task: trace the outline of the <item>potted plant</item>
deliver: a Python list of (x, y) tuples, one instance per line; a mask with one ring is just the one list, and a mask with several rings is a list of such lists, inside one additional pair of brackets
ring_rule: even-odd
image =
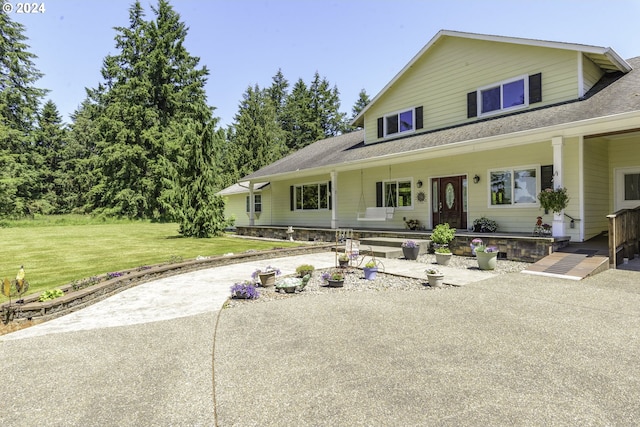
[(343, 287), (344, 283), (344, 274), (340, 271), (334, 270), (330, 272), (325, 272), (322, 276), (323, 281), (330, 287)]
[(303, 265), (299, 265), (296, 269), (296, 273), (298, 277), (302, 278), (307, 275), (312, 275), (313, 272), (315, 268), (313, 265), (305, 264), (301, 264)]
[(413, 240), (406, 240), (402, 243), (402, 247), (404, 258), (410, 260), (416, 260), (419, 254), (420, 248), (418, 243)]
[(427, 274), (429, 286), (434, 287), (441, 287), (443, 286), (444, 274), (438, 270), (434, 268), (430, 268), (425, 270), (426, 275)]
[(366, 263), (363, 269), (365, 278), (367, 280), (374, 280), (376, 277), (378, 270), (377, 266), (376, 268), (376, 263), (374, 259), (371, 259), (370, 261)]
[(248, 281), (236, 283), (230, 288), (231, 292), (231, 298), (238, 299), (255, 299), (259, 297), (259, 293), (254, 284)]
[(545, 209), (545, 212), (551, 211), (557, 214), (560, 213), (568, 206), (569, 198), (567, 194), (567, 189), (563, 187), (560, 187), (555, 189), (547, 188), (543, 191), (538, 194), (538, 199), (540, 203), (541, 208)]
[(443, 265), (448, 265), (452, 255), (448, 246), (455, 236), (456, 229), (450, 227), (449, 223), (439, 224), (434, 228), (431, 237), (431, 239), (434, 244), (437, 263)]
[(252, 274), (254, 281), (259, 278), (261, 283), (263, 287), (269, 287), (275, 285), (275, 277), (280, 275), (281, 271), (276, 267), (271, 266), (267, 266), (264, 270), (260, 269), (256, 269)]
[(489, 219), (485, 217), (480, 217), (482, 218), (475, 219), (473, 223), (473, 228), (474, 232), (480, 232), (484, 233), (497, 231), (498, 226), (496, 221)]
[(340, 267), (345, 268), (343, 267), (348, 267), (349, 263), (349, 257), (346, 253), (342, 253), (344, 254), (339, 255), (338, 259), (339, 265)]
[(436, 261), (437, 263), (444, 266), (448, 265), (453, 255), (448, 247), (439, 247), (435, 249), (435, 253)]
[(488, 246), (480, 245), (475, 248), (475, 251), (478, 262), (479, 270), (494, 270), (497, 264), (497, 259), (498, 251), (497, 247), (493, 246)]
[(481, 247), (479, 246), (484, 246), (483, 240), (479, 238), (475, 238), (471, 241), (470, 245), (471, 251), (473, 256), (476, 256), (476, 248)]
[(416, 219), (407, 219), (405, 222), (406, 225), (408, 229), (412, 230), (416, 230), (418, 229), (420, 225), (420, 221)]

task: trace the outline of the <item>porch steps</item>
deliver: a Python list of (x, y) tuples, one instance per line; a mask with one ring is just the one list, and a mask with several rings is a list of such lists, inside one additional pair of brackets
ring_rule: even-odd
[(596, 255), (596, 251), (579, 251), (574, 253), (562, 252), (555, 252), (538, 261), (522, 271), (522, 273), (575, 280), (581, 280), (585, 278), (601, 272), (609, 268), (609, 258), (605, 256)]
[[(368, 254), (373, 251), (374, 256), (378, 258), (403, 258), (402, 243), (408, 239), (397, 238), (375, 237), (362, 239), (360, 241), (360, 254)], [(427, 253), (431, 240), (424, 240), (412, 239), (420, 245), (420, 253)], [(339, 247), (338, 252), (344, 252), (344, 247)]]

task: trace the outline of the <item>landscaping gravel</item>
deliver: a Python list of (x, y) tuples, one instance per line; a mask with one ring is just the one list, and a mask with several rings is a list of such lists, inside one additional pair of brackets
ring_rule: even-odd
[[(246, 304), (263, 303), (275, 300), (332, 293), (385, 291), (436, 290), (450, 288), (446, 284), (440, 288), (433, 288), (428, 285), (426, 274), (423, 280), (391, 274), (378, 273), (375, 280), (365, 280), (363, 272), (360, 268), (353, 267), (344, 269), (346, 274), (343, 287), (334, 288), (326, 285), (321, 278), (322, 272), (342, 269), (319, 269), (314, 271), (311, 279), (303, 291), (290, 294), (272, 287), (258, 287), (259, 298), (250, 300), (244, 299), (229, 299), (224, 307), (231, 308)], [(482, 271), (488, 278), (496, 274), (503, 274), (521, 271), (531, 264), (527, 263), (503, 260), (498, 260), (496, 269), (492, 271)], [(454, 256), (447, 267), (451, 268), (472, 269), (479, 271), (475, 257)], [(419, 256), (417, 262), (424, 264), (424, 269), (431, 268), (438, 268), (434, 254), (424, 254)], [(283, 280), (282, 275), (277, 280)], [(384, 263), (384, 259), (380, 260)]]

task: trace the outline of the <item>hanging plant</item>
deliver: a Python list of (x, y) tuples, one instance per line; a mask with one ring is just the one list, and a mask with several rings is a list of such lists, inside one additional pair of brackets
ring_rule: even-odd
[(555, 189), (548, 188), (538, 194), (538, 199), (540, 203), (541, 208), (556, 213), (560, 213), (568, 206), (569, 198), (567, 194), (567, 189), (563, 187), (560, 187)]

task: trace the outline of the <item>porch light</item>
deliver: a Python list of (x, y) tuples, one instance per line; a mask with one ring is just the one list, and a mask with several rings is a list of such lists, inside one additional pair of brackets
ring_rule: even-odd
[(479, 175), (476, 174), (473, 178), (473, 182), (476, 184), (479, 183), (480, 179)]

